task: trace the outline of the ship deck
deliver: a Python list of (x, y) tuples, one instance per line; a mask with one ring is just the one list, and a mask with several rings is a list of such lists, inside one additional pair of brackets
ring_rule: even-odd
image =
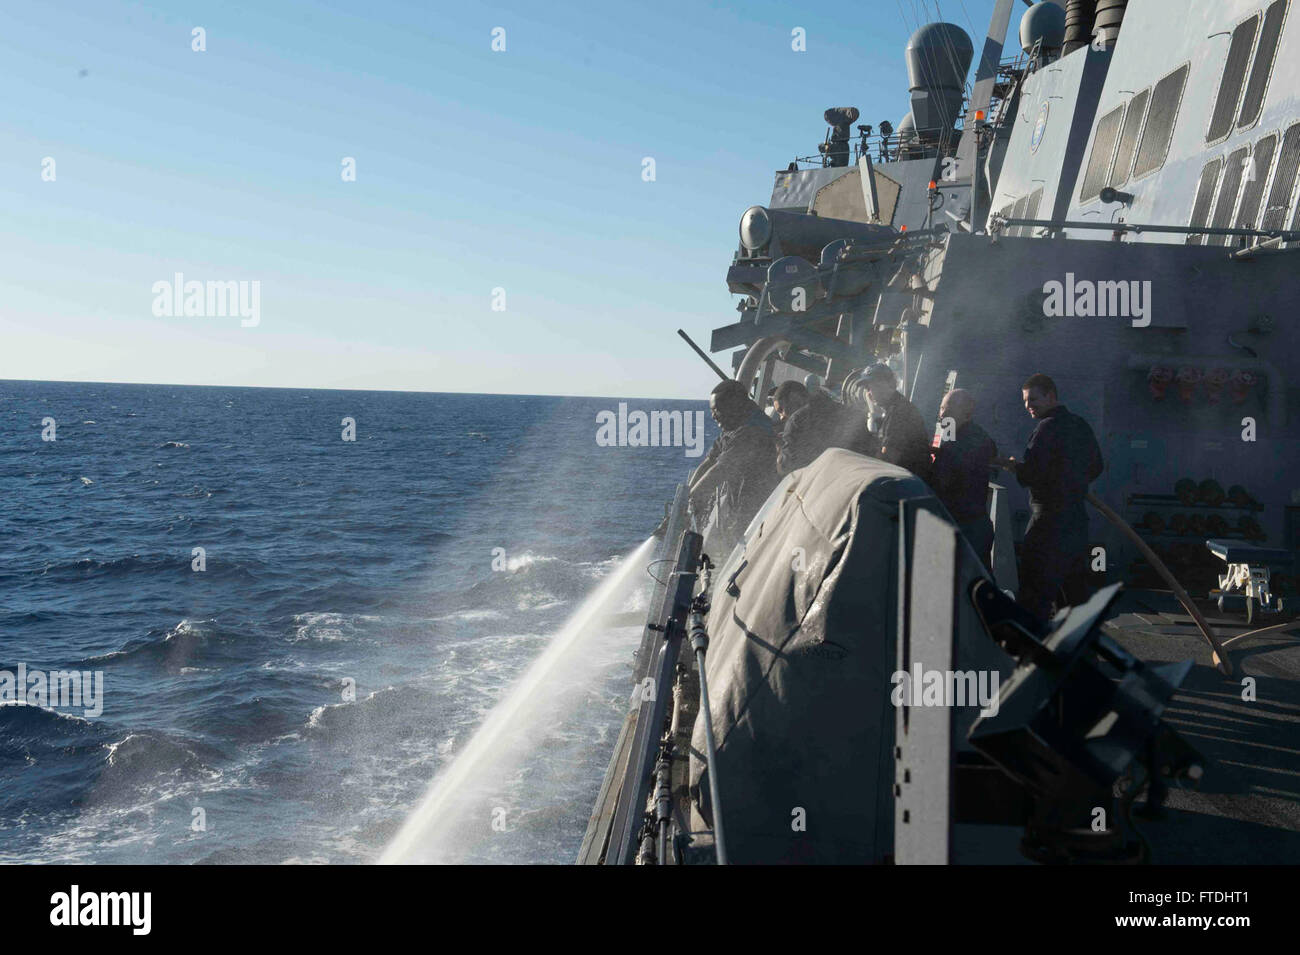
[[(1221, 614), (1209, 601), (1198, 605), (1222, 643), (1247, 632), (1294, 619), (1295, 627), (1250, 637), (1225, 647), (1235, 675), (1227, 678), (1212, 665), (1209, 646), (1186, 612), (1168, 592), (1134, 590), (1123, 592), (1103, 630), (1139, 658), (1152, 664), (1194, 659), (1195, 665), (1164, 713), (1165, 722), (1206, 757), (1205, 774), (1195, 789), (1171, 789), (1162, 818), (1135, 821), (1151, 845), (1154, 864), (1294, 864), (1300, 861), (1300, 620), (1290, 612), (1260, 616), (1248, 627), (1242, 618)], [(1253, 680), (1254, 700), (1247, 699), (1246, 678)]]

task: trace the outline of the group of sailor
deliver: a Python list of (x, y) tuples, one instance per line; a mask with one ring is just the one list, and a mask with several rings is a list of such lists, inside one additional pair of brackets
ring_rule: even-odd
[[(1050, 619), (1054, 607), (1076, 605), (1088, 597), (1088, 519), (1085, 503), (1089, 485), (1103, 472), (1102, 454), (1090, 425), (1060, 402), (1055, 383), (1047, 375), (1035, 374), (1022, 385), (1023, 406), (1037, 423), (1021, 459), (999, 457), (995, 442), (975, 420), (976, 402), (970, 391), (955, 388), (944, 396), (934, 441), (919, 410), (899, 390), (895, 373), (885, 364), (875, 364), (847, 380), (840, 401), (822, 389), (813, 375), (807, 382), (785, 381), (770, 391), (770, 411), (763, 412), (739, 380), (723, 380), (710, 394), (710, 409), (722, 432), (689, 481), (691, 504), (697, 514), (708, 515), (717, 492), (727, 493), (734, 522), (743, 528), (784, 475), (810, 464), (828, 448), (846, 448), (903, 467), (928, 483), (985, 566), (990, 568), (994, 529), (987, 507), (989, 480), (999, 467), (1011, 472), (1028, 491), (1032, 515), (1020, 551), (1018, 603), (1042, 620)], [(851, 400), (864, 392), (870, 399), (871, 417)]]

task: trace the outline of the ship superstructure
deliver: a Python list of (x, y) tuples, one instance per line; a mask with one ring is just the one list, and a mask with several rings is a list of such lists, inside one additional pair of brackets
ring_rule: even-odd
[[(1195, 728), (1218, 724), (1213, 696), (1239, 692), (1224, 648), (1259, 610), (1285, 621), (1300, 533), (1300, 389), (1289, 378), (1300, 362), (1298, 249), (1300, 245), (1300, 35), (1287, 0), (1076, 0), (1036, 3), (1022, 12), (1016, 55), (1002, 56), (1016, 3), (1000, 0), (979, 51), (961, 27), (935, 22), (916, 30), (905, 49), (910, 109), (899, 124), (859, 125), (855, 107), (827, 109), (828, 135), (816, 153), (777, 171), (769, 199), (744, 211), (726, 287), (739, 298), (736, 320), (713, 329), (710, 351), (731, 351), (731, 369), (760, 405), (775, 382), (812, 375), (845, 402), (865, 401), (854, 371), (881, 360), (895, 369), (901, 389), (930, 421), (954, 386), (974, 393), (980, 421), (1005, 453), (1019, 454), (1033, 425), (1021, 405), (1021, 382), (1038, 371), (1054, 378), (1064, 401), (1093, 425), (1107, 465), (1093, 491), (1115, 521), (1092, 521), (1095, 598), (1043, 627), (1020, 617), (1004, 593), (1016, 591), (1015, 547), (1030, 516), (1024, 491), (1011, 479), (989, 488), (996, 533), (992, 573), (982, 582), (922, 483), (830, 453), (784, 481), (735, 548), (715, 534), (703, 540), (730, 595), (708, 621), (719, 663), (705, 665), (723, 712), (697, 714), (689, 654), (678, 673), (678, 705), (633, 706), (580, 857), (585, 861), (693, 861), (713, 843), (699, 723), (711, 720), (723, 784), (768, 761), (799, 775), (790, 748), (749, 753), (739, 740), (776, 736), (781, 707), (768, 707), (765, 727), (744, 722), (803, 677), (774, 678), (836, 596), (837, 562), (860, 558), (855, 586), (884, 594), (870, 625), (830, 613), (809, 653), (892, 661), (899, 670), (947, 669), (976, 656), (1005, 677), (1002, 717), (922, 717), (905, 708), (870, 715), (872, 754), (887, 736), (892, 759), (854, 784), (873, 792), (853, 861), (1000, 861), (998, 826), (1016, 831), (1021, 855), (1039, 861), (1142, 861), (1125, 823), (1090, 841), (1081, 822), (1112, 784), (1124, 820), (1139, 789), (1154, 814), (1172, 783), (1195, 782), (1224, 747), (1210, 734), (1206, 760), (1161, 720), (1176, 698)], [(1180, 812), (1234, 816), (1297, 851), (1295, 804), (1270, 805), (1269, 775), (1298, 769), (1245, 762), (1256, 773), (1233, 800), (1175, 795)], [(638, 680), (663, 663), (676, 611), (663, 588), (638, 659)], [(1300, 650), (1284, 640), (1261, 665), (1281, 694), (1300, 686)], [(683, 564), (684, 534), (704, 527), (679, 498), (660, 557)], [(796, 837), (762, 855), (751, 829), (749, 861), (833, 861)], [(643, 841), (647, 793), (657, 785), (676, 840)], [(782, 571), (789, 550), (814, 552), (831, 540), (813, 598), (802, 570)], [(1274, 742), (1300, 737), (1284, 712), (1271, 710), (1258, 728)], [(854, 551), (857, 529), (878, 504), (887, 514), (866, 551)], [(723, 799), (751, 814), (756, 773)], [(1219, 595), (1214, 634), (1195, 605)], [(809, 486), (839, 502), (815, 518)], [(745, 595), (757, 568), (765, 568), (761, 596)], [(1061, 710), (1066, 687), (1086, 712)], [(654, 749), (658, 776), (637, 779)], [(844, 698), (877, 700), (865, 683)], [(856, 724), (845, 708), (833, 731)]]

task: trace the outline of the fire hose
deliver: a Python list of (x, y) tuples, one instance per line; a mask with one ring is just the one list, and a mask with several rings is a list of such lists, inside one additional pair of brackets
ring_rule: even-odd
[(1170, 588), (1178, 600), (1188, 612), (1210, 646), (1213, 661), (1217, 669), (1225, 676), (1232, 676), (1234, 671), (1226, 652), (1200, 611), (1187, 593), (1167, 567), (1128, 523), (1091, 492), (1085, 497), (1102, 515), (1128, 538)]

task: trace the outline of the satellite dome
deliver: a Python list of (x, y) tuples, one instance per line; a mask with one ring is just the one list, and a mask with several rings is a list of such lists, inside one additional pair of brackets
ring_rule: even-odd
[(900, 122), (896, 130), (898, 142), (909, 142), (916, 139), (916, 128), (913, 114), (909, 111)]
[(909, 86), (912, 90), (953, 88), (963, 90), (974, 51), (972, 42), (965, 30), (954, 24), (942, 22), (932, 22), (921, 27), (912, 34), (906, 46), (905, 55), (909, 76)]
[(967, 75), (973, 55), (973, 46), (969, 35), (960, 27), (950, 23), (934, 22), (922, 27), (912, 34), (905, 49), (912, 113), (916, 130), (920, 137), (933, 139), (945, 130), (951, 130), (960, 116)]
[(1064, 45), (1066, 13), (1064, 9), (1050, 0), (1044, 0), (1027, 9), (1022, 17), (1019, 34), (1022, 47), (1025, 53), (1031, 53), (1034, 47), (1041, 39), (1041, 49), (1059, 49)]
[(767, 209), (759, 205), (749, 207), (742, 215), (739, 229), (741, 244), (749, 251), (757, 251), (766, 247), (772, 238), (773, 230), (772, 221)]

